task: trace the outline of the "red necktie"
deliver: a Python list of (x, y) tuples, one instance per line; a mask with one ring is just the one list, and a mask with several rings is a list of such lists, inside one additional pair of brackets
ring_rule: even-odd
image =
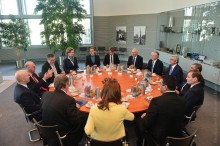
[(35, 82), (38, 83), (38, 81), (36, 77), (35, 78), (34, 74), (32, 74), (32, 77)]
[[(33, 73), (32, 76), (33, 80), (37, 83), (39, 82)], [(42, 85), (40, 88), (45, 91), (48, 91), (48, 89), (43, 87)]]

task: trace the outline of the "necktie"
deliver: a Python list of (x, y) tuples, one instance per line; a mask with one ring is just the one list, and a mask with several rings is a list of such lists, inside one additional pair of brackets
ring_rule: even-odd
[(135, 57), (133, 57), (132, 62), (133, 66), (135, 63)]
[(55, 65), (51, 65), (52, 68), (54, 72), (54, 74), (58, 74), (56, 69)]
[(111, 55), (111, 63), (114, 64), (113, 55)]
[(171, 67), (169, 71), (169, 75), (173, 74), (172, 73), (173, 68)]
[[(37, 83), (39, 82), (37, 78), (36, 78), (34, 74), (32, 74), (32, 77), (36, 84)], [(42, 86), (40, 88), (45, 91), (48, 91), (48, 89)]]
[(155, 66), (155, 61), (152, 61), (152, 66), (151, 71), (153, 74), (154, 64)]
[(35, 82), (38, 83), (38, 81), (36, 77), (35, 78), (34, 74), (32, 74), (32, 77)]

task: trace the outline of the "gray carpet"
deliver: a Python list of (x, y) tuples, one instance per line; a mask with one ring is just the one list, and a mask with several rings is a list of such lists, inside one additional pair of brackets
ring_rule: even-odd
[[(15, 84), (13, 84), (1, 93), (0, 94), (0, 146), (42, 146), (42, 141), (33, 143), (29, 142), (27, 131), (34, 127), (31, 123), (27, 123), (23, 113), (19, 106), (13, 101), (13, 91)], [(196, 141), (197, 146), (219, 146), (220, 140), (220, 94), (209, 88), (205, 88), (205, 100), (203, 106), (199, 110), (197, 114), (197, 118), (195, 123), (191, 123), (189, 127), (190, 132), (197, 128), (198, 130)], [(0, 66), (0, 71), (4, 75), (11, 75), (13, 76), (16, 70), (13, 66), (5, 66), (2, 69), (2, 63)], [(40, 70), (40, 65), (43, 63), (39, 63), (37, 66), (37, 70)]]

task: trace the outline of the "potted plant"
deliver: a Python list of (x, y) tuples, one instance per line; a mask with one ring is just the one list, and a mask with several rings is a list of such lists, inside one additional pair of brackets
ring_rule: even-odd
[(7, 47), (9, 47), (15, 49), (17, 58), (16, 64), (18, 69), (23, 67), (23, 65), (21, 51), (27, 51), (27, 48), (30, 44), (30, 40), (29, 38), (30, 34), (30, 30), (26, 22), (21, 18), (17, 18), (13, 15), (10, 15), (10, 21), (8, 22), (1, 22), (0, 25), (0, 34), (1, 42)]
[(55, 53), (59, 51), (63, 57), (65, 55), (65, 51), (67, 47), (72, 47), (77, 50), (81, 41), (81, 34), (85, 34), (83, 25), (79, 23), (85, 16), (86, 12), (81, 5), (79, 0), (61, 0), (57, 1), (51, 0), (38, 0), (38, 3), (35, 9), (35, 13), (42, 12), (42, 19), (40, 23), (40, 24), (44, 25), (44, 29), (41, 33), (42, 39), (43, 37), (43, 41), (42, 43), (47, 45), (51, 50), (52, 48), (54, 53)]

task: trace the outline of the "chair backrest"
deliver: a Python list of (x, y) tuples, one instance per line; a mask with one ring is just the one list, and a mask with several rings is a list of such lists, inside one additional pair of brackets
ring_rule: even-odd
[(119, 48), (119, 52), (127, 52), (127, 48)]
[(79, 51), (83, 52), (87, 52), (88, 50), (88, 48), (86, 47), (79, 47)]
[(102, 46), (100, 46), (99, 48), (98, 46), (98, 51), (101, 52), (105, 52), (106, 51), (106, 47)]
[(19, 105), (24, 113), (26, 121), (29, 122), (31, 121), (30, 116), (33, 114), (27, 114), (26, 110), (25, 112), (25, 107), (21, 104), (19, 104)]
[(193, 144), (194, 139), (196, 136), (196, 134), (197, 130), (195, 130), (191, 135), (181, 138), (169, 137), (165, 138), (167, 139), (167, 143), (166, 146), (191, 146), (192, 142)]
[(195, 106), (193, 107), (193, 111), (189, 117), (187, 116), (184, 117), (188, 120), (187, 124), (191, 123), (192, 120), (195, 119), (196, 114), (198, 110), (201, 106), (200, 104), (199, 106)]
[(40, 123), (42, 122), (37, 122), (36, 119), (33, 118), (33, 122), (35, 123), (42, 138), (47, 140), (48, 144), (52, 145), (56, 145), (63, 146), (63, 144), (60, 136), (58, 130), (58, 125), (48, 126), (44, 126)]
[(125, 146), (126, 144), (124, 136), (123, 138), (116, 139), (118, 140), (108, 141), (102, 141), (94, 139), (90, 137), (88, 137), (88, 146)]

